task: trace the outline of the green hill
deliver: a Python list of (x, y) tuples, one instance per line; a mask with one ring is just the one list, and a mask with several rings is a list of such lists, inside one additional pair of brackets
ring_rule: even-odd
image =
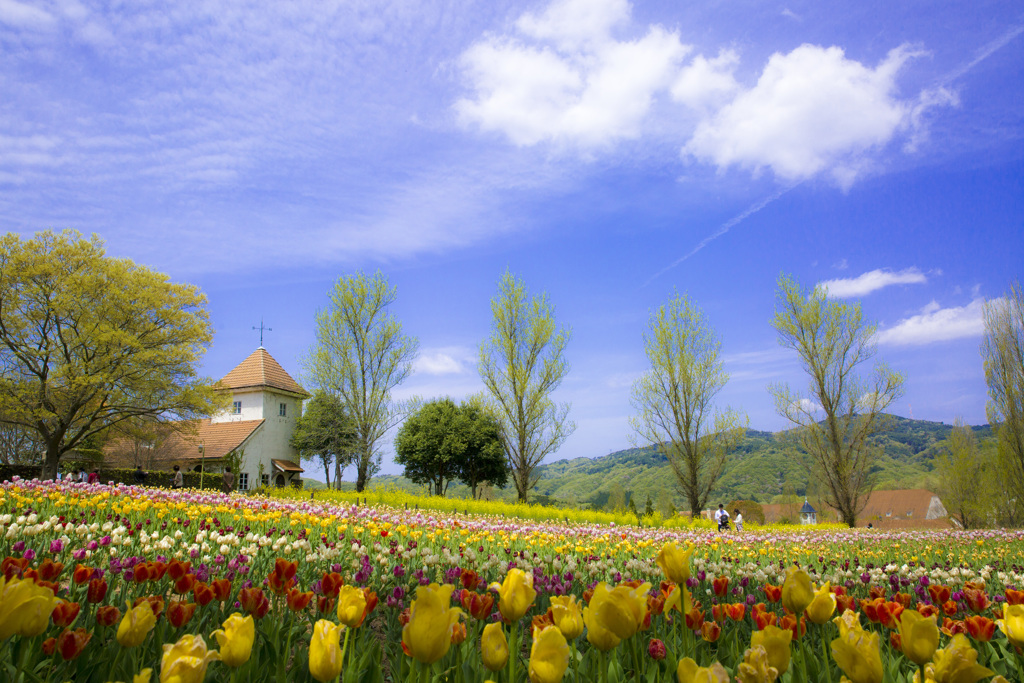
[[(540, 479), (532, 496), (539, 502), (576, 507), (603, 507), (626, 503), (631, 499), (642, 512), (649, 498), (655, 509), (684, 508), (683, 501), (676, 491), (674, 475), (667, 461), (655, 446), (623, 450), (600, 457), (557, 461), (540, 466)], [(725, 471), (712, 496), (713, 501), (729, 502), (738, 498), (766, 503), (779, 495), (815, 496), (815, 483), (809, 481), (806, 455), (796, 444), (791, 432), (769, 432), (748, 430), (738, 448), (729, 455)], [(935, 457), (943, 452), (953, 425), (893, 416), (888, 430), (873, 437), (871, 445), (881, 451), (874, 472), (876, 489), (930, 487)], [(384, 485), (417, 491), (421, 488), (400, 476), (379, 476), (372, 479), (371, 486)], [(990, 426), (973, 427), (983, 448), (995, 447)], [(448, 491), (449, 497), (469, 497), (468, 489), (453, 482)], [(494, 492), (495, 497), (510, 500), (515, 496), (514, 488)]]

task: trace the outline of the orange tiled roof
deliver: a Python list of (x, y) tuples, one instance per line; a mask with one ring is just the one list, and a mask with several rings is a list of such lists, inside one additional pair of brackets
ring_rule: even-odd
[(220, 380), (219, 385), (229, 389), (238, 389), (254, 387), (267, 387), (307, 397), (311, 395), (296, 382), (264, 348), (260, 347)]
[[(182, 423), (167, 425), (168, 434), (151, 453), (148, 459), (153, 462), (149, 466), (162, 466), (168, 468), (172, 465), (205, 459), (214, 460), (221, 458), (240, 447), (263, 424), (264, 420), (251, 420), (211, 424), (210, 419), (203, 419), (189, 426)], [(104, 460), (109, 465), (134, 466), (136, 455), (133, 451), (131, 439), (121, 438), (110, 442), (104, 449)], [(204, 454), (198, 450), (200, 443), (204, 448)]]
[(291, 461), (276, 459), (272, 459), (273, 465), (283, 471), (290, 472), (304, 472), (304, 469), (297, 464)]

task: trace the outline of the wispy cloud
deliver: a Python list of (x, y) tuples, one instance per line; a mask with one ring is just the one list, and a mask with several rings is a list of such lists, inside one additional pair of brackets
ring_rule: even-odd
[(879, 344), (895, 346), (916, 346), (964, 338), (979, 337), (984, 333), (984, 313), (985, 299), (978, 298), (965, 306), (944, 308), (934, 301), (922, 308), (920, 313), (904, 319), (878, 333), (877, 340)]
[(864, 296), (889, 286), (904, 284), (927, 284), (927, 276), (914, 266), (900, 271), (894, 271), (883, 269), (872, 270), (854, 278), (844, 278), (827, 280), (818, 283), (817, 288), (827, 291), (828, 296), (835, 298), (847, 298)]
[(690, 251), (657, 272), (645, 281), (644, 286), (648, 285), (657, 278), (681, 264), (696, 254), (711, 242), (727, 233), (746, 219), (760, 211), (792, 190), (800, 184), (796, 183), (781, 189), (760, 200), (738, 215), (723, 224), (699, 243)]
[(475, 371), (476, 356), (473, 350), (465, 347), (441, 347), (443, 348), (422, 349), (414, 364), (414, 370), (415, 374), (434, 375), (460, 375)]

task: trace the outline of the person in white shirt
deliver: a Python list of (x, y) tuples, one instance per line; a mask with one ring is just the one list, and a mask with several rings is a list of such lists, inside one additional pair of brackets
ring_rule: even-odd
[(741, 513), (739, 509), (735, 509), (734, 512), (735, 516), (734, 519), (736, 531), (739, 532), (743, 530), (743, 518)]
[(724, 514), (727, 518), (727, 514), (724, 509), (724, 504), (719, 504), (718, 509), (714, 514), (714, 519), (718, 527), (720, 532), (722, 528), (722, 518)]

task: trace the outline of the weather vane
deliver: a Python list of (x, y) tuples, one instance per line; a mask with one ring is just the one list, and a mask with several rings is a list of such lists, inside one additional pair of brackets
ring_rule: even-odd
[(260, 330), (260, 348), (263, 348), (263, 335), (264, 331), (272, 331), (272, 328), (265, 327), (261, 316), (261, 322), (259, 327), (253, 326), (252, 330)]

